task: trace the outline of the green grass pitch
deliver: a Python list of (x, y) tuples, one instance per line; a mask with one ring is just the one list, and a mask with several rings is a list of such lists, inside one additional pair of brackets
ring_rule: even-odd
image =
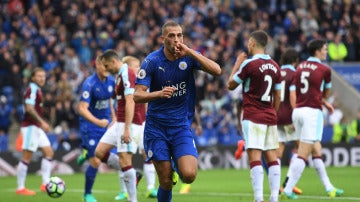
[[(253, 201), (253, 195), (249, 175), (249, 170), (239, 170), (229, 169), (227, 170), (203, 170), (199, 171), (196, 181), (192, 185), (190, 194), (184, 195), (177, 194), (180, 188), (180, 183), (175, 186), (173, 190), (173, 202), (228, 202)], [(327, 197), (319, 178), (313, 168), (307, 167), (299, 181), (298, 185), (304, 192), (297, 201), (302, 202), (339, 201), (343, 202), (348, 201), (360, 201), (360, 167), (327, 167), (328, 174), (334, 186), (344, 189), (344, 196), (332, 199)], [(84, 174), (78, 173), (74, 175), (59, 175), (66, 182), (66, 193), (60, 198), (54, 199), (49, 197), (44, 193), (40, 193), (39, 189), (41, 177), (34, 175), (29, 175), (26, 184), (28, 188), (38, 191), (35, 196), (17, 196), (15, 193), (16, 181), (16, 177), (0, 177), (0, 201), (13, 202), (58, 202), (62, 201), (67, 202), (75, 202), (82, 201), (84, 181)], [(116, 173), (100, 174), (97, 175), (95, 184), (92, 192), (99, 202), (108, 202), (115, 201), (114, 197), (118, 192), (119, 188), (118, 177)], [(148, 199), (144, 196), (146, 187), (145, 178), (140, 181), (138, 188), (138, 201), (143, 202), (158, 201), (155, 199)], [(264, 199), (268, 202), (269, 192), (267, 179), (265, 176), (264, 185)], [(282, 181), (286, 173), (287, 168), (282, 168)]]

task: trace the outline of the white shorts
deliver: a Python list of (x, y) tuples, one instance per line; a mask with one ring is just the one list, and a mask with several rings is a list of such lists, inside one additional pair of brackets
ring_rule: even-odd
[(291, 125), (278, 125), (277, 127), (278, 137), (278, 141), (281, 142), (286, 142), (299, 140), (299, 136), (296, 135), (298, 135), (293, 128), (294, 127), (290, 124)]
[(106, 143), (117, 147), (117, 151), (118, 153), (123, 152), (130, 152), (135, 154), (137, 151), (138, 146), (140, 139), (140, 134), (143, 134), (143, 127), (142, 125), (132, 124), (131, 127), (131, 142), (128, 144), (124, 143), (121, 141), (121, 137), (123, 133), (125, 127), (125, 123), (121, 122), (116, 122), (107, 130), (100, 140), (100, 142)]
[(248, 120), (243, 120), (242, 123), (244, 135), (245, 143), (245, 148), (259, 149), (264, 151), (268, 150), (277, 149), (279, 146), (278, 141), (277, 126), (275, 125), (268, 126), (270, 125), (260, 124), (254, 123)]
[(145, 122), (143, 122), (142, 126), (141, 124), (141, 129), (139, 129), (141, 133), (142, 134), (139, 134), (140, 137), (138, 145), (139, 147), (139, 151), (140, 155), (141, 153), (144, 149), (144, 134)]
[(21, 132), (23, 140), (22, 147), (23, 150), (28, 150), (34, 152), (36, 152), (38, 148), (46, 147), (51, 145), (49, 140), (45, 132), (40, 127), (33, 125), (29, 125), (31, 126), (21, 127)]
[(300, 141), (305, 142), (310, 142), (321, 141), (322, 137), (323, 129), (323, 115), (321, 110), (319, 109), (307, 107), (303, 107), (299, 108), (296, 108), (293, 110), (292, 117), (296, 135), (300, 137)]

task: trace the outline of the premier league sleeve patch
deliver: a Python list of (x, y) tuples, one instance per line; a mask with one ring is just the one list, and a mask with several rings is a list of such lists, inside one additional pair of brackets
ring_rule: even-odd
[(142, 69), (138, 72), (137, 77), (137, 78), (142, 79), (144, 79), (146, 76), (146, 71), (143, 69)]
[(89, 97), (89, 92), (88, 91), (84, 91), (82, 94), (82, 96), (84, 99), (88, 99)]

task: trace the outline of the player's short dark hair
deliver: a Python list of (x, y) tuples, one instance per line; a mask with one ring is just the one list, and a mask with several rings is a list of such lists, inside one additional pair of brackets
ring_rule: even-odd
[(164, 35), (166, 28), (171, 27), (177, 27), (177, 26), (181, 27), (181, 25), (176, 22), (172, 20), (168, 20), (170, 21), (167, 21), (163, 24), (162, 29), (162, 35)]
[(121, 61), (121, 59), (117, 52), (115, 51), (117, 50), (112, 49), (108, 49), (110, 50), (106, 50), (100, 57), (100, 60), (105, 59), (107, 61), (111, 59), (112, 58), (114, 58)]
[(312, 40), (308, 43), (307, 48), (308, 52), (310, 56), (314, 56), (316, 51), (319, 50), (321, 50), (323, 46), (327, 43), (327, 41), (322, 39), (316, 39)]
[(280, 64), (283, 65), (287, 64), (291, 64), (298, 61), (299, 56), (297, 51), (296, 50), (292, 48), (288, 48), (281, 56), (280, 60)]
[(258, 43), (256, 44), (262, 47), (265, 47), (267, 45), (268, 37), (267, 33), (266, 32), (261, 30), (256, 30), (258, 31), (255, 31), (250, 34), (250, 38), (252, 38)]

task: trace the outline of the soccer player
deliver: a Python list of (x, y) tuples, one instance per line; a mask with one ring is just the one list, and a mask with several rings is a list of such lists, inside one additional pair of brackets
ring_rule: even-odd
[(41, 89), (45, 84), (46, 80), (46, 74), (43, 68), (38, 67), (33, 69), (31, 76), (31, 80), (28, 87), (27, 87), (24, 95), (25, 113), (23, 121), (21, 123), (21, 133), (23, 141), (22, 144), (22, 157), (17, 168), (17, 185), (16, 194), (21, 195), (35, 195), (37, 192), (25, 188), (25, 183), (27, 174), (28, 166), (31, 160), (33, 153), (37, 151), (38, 147), (42, 149), (43, 156), (41, 163), (41, 167), (42, 183), (39, 189), (43, 192), (46, 192), (45, 184), (49, 182), (51, 171), (51, 163), (54, 153), (51, 147), (50, 142), (45, 132), (49, 132), (50, 128), (49, 124), (43, 119), (43, 110), (42, 105), (43, 99)]
[(135, 116), (135, 103), (133, 97), (136, 75), (133, 70), (129, 68), (127, 64), (122, 62), (121, 59), (115, 50), (110, 49), (104, 52), (101, 56), (101, 60), (106, 69), (113, 74), (117, 74), (115, 92), (117, 102), (116, 113), (116, 123), (107, 130), (96, 149), (96, 157), (102, 158), (115, 146), (117, 147), (117, 151), (119, 158), (119, 162), (123, 176), (127, 193), (128, 193), (129, 201), (137, 202), (136, 177), (136, 171), (133, 167), (132, 162), (132, 157), (135, 152), (136, 154), (139, 139), (142, 134), (142, 125), (143, 121), (141, 117)]
[(101, 160), (95, 156), (95, 149), (106, 130), (112, 123), (116, 119), (111, 98), (114, 92), (115, 80), (105, 68), (105, 67), (101, 62), (100, 57), (97, 57), (95, 62), (96, 66), (96, 72), (90, 76), (83, 82), (81, 90), (81, 96), (79, 105), (80, 123), (80, 132), (82, 140), (82, 146), (87, 153), (86, 155), (90, 164), (85, 172), (85, 183), (84, 202), (95, 202), (97, 201), (92, 194), (92, 189)]
[(248, 51), (252, 58), (244, 60), (247, 54), (241, 52), (238, 56), (228, 81), (228, 90), (234, 90), (239, 84), (243, 84), (243, 113), (242, 126), (245, 142), (245, 147), (249, 158), (250, 168), (250, 173), (254, 194), (255, 202), (263, 201), (263, 183), (264, 177), (263, 168), (261, 162), (261, 156), (263, 151), (269, 168), (268, 176), (270, 187), (270, 202), (278, 201), (278, 197), (280, 185), (280, 167), (276, 155), (276, 149), (278, 148), (277, 123), (277, 118), (276, 111), (278, 110), (280, 102), (280, 92), (281, 88), (280, 81), (280, 69), (277, 63), (270, 58), (270, 56), (265, 54), (265, 46), (267, 45), (268, 35), (263, 31), (255, 31), (250, 34), (248, 42)]
[(140, 103), (144, 103), (148, 102), (148, 106), (144, 134), (144, 146), (149, 160), (152, 160), (158, 175), (159, 185), (157, 198), (159, 202), (167, 202), (172, 200), (173, 174), (172, 161), (183, 183), (191, 183), (195, 180), (197, 173), (197, 160), (198, 154), (195, 146), (188, 119), (189, 104), (194, 105), (188, 101), (188, 91), (189, 85), (195, 85), (191, 78), (194, 69), (200, 69), (214, 75), (221, 75), (220, 65), (190, 48), (183, 43), (183, 36), (182, 27), (174, 21), (167, 21), (162, 27), (161, 37), (163, 42), (163, 46), (146, 57), (137, 76), (134, 97), (135, 102)]
[[(147, 161), (147, 156), (145, 150), (144, 151), (143, 135), (146, 117), (145, 116), (147, 107), (147, 103), (135, 103), (135, 110), (134, 119), (133, 123), (141, 126), (139, 130), (139, 134), (134, 136), (139, 137), (140, 135), (139, 143), (138, 141), (139, 151), (144, 158), (143, 171), (146, 179), (147, 187), (146, 197), (149, 198), (156, 198), (157, 196), (157, 190), (155, 187), (156, 177), (156, 173), (154, 165), (151, 161)], [(124, 56), (126, 57), (122, 58), (122, 62), (128, 64), (128, 67), (132, 69), (135, 73), (136, 74), (139, 72), (140, 68), (140, 61), (138, 58), (131, 56)]]
[(297, 67), (294, 82), (297, 90), (289, 93), (296, 93), (296, 106), (292, 114), (292, 118), (295, 129), (295, 131), (300, 138), (297, 157), (291, 161), (289, 169), (292, 174), (289, 177), (287, 184), (282, 193), (283, 198), (295, 199), (299, 197), (291, 191), (300, 178), (306, 165), (307, 159), (311, 153), (314, 162), (314, 166), (319, 176), (328, 195), (331, 197), (339, 196), (343, 194), (343, 190), (335, 188), (331, 183), (327, 174), (325, 166), (322, 160), (321, 142), (323, 130), (323, 123), (322, 104), (332, 113), (334, 109), (326, 100), (330, 95), (331, 89), (331, 69), (320, 61), (327, 59), (327, 44), (325, 40), (316, 39), (309, 42), (307, 50), (310, 56), (307, 60), (301, 63)]
[[(280, 64), (281, 62), (281, 95), (280, 99), (281, 101), (279, 109), (277, 113), (278, 119), (277, 123), (278, 131), (279, 143), (279, 147), (276, 152), (279, 163), (281, 166), (281, 161), (285, 147), (285, 143), (294, 141), (296, 147), (297, 147), (299, 138), (295, 132), (291, 117), (293, 109), (296, 103), (296, 96), (294, 93), (290, 94), (290, 91), (295, 91), (295, 86), (293, 85), (293, 81), (295, 74), (295, 67), (299, 61), (298, 53), (295, 49), (289, 48), (281, 55)], [(291, 173), (289, 169), (282, 187), (285, 187), (288, 179)], [(302, 194), (302, 190), (294, 186), (293, 192), (297, 194)], [(292, 154), (292, 159), (297, 157), (296, 153)]]

